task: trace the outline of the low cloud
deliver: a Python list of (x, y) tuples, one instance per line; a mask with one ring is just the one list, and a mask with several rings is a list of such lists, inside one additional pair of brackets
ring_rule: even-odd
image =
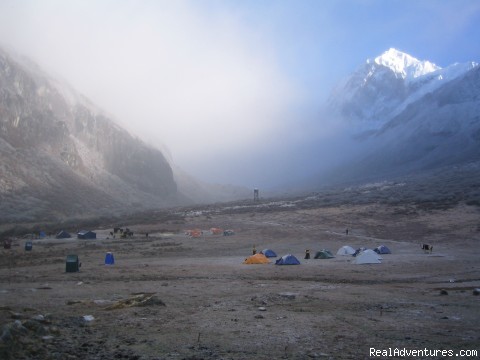
[[(1, 20), (2, 41), (15, 47), (17, 51), (33, 57), (43, 67), (66, 80), (116, 118), (125, 127), (151, 144), (168, 147), (175, 162), (187, 171), (193, 170), (196, 175), (212, 181), (210, 166), (223, 167), (226, 174), (230, 165), (261, 152), (266, 156), (273, 153), (271, 147), (285, 146), (286, 129), (295, 121), (284, 116), (299, 100), (299, 91), (293, 82), (283, 74), (276, 63), (275, 54), (267, 38), (246, 27), (244, 22), (232, 12), (211, 11), (198, 7), (199, 3), (178, 1), (153, 2), (119, 1), (88, 2), (37, 1), (7, 2)], [(223, 181), (230, 180), (224, 175)]]

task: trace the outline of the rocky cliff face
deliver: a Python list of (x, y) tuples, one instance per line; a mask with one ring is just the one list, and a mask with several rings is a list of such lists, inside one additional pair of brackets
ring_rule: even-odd
[(31, 221), (36, 219), (59, 218), (82, 214), (111, 214), (134, 209), (139, 210), (176, 204), (180, 198), (170, 165), (160, 151), (150, 147), (114, 123), (107, 115), (74, 91), (44, 74), (32, 64), (25, 65), (21, 59), (15, 59), (0, 49), (0, 223), (5, 222)]

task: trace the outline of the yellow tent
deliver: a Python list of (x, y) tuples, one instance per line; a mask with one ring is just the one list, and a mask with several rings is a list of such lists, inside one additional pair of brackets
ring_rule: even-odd
[(258, 253), (256, 254), (251, 256), (244, 260), (246, 261), (242, 262), (245, 264), (265, 264), (270, 263), (270, 262), (266, 256), (260, 253)]

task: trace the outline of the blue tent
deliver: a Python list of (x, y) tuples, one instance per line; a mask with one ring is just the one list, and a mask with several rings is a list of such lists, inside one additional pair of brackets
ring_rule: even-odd
[(267, 257), (277, 257), (277, 255), (273, 250), (269, 249), (265, 249), (260, 252), (261, 253)]
[(389, 248), (384, 245), (381, 245), (374, 249), (374, 251), (378, 254), (391, 254), (391, 252)]
[(276, 260), (275, 265), (299, 265), (300, 263), (298, 259), (294, 256), (292, 254), (289, 254), (282, 256), (280, 259)]

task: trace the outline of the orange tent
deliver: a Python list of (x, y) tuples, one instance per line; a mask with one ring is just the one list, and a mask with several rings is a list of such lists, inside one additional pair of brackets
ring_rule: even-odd
[(270, 263), (269, 259), (264, 255), (260, 253), (258, 253), (256, 254), (251, 256), (244, 260), (246, 261), (242, 262), (245, 264), (265, 264)]
[(203, 234), (202, 230), (198, 229), (192, 229), (194, 230), (189, 230), (185, 231), (185, 234), (192, 237), (199, 237)]
[(211, 228), (210, 230), (213, 235), (218, 235), (223, 233), (223, 230), (219, 228)]

